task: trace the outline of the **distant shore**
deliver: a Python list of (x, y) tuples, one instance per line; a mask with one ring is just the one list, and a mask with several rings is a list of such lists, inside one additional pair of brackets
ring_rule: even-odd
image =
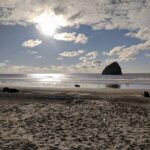
[(57, 149), (63, 150), (78, 149), (88, 149), (86, 150), (96, 149), (109, 150), (139, 149), (150, 150), (150, 138), (149, 140), (150, 132), (150, 98), (143, 98), (143, 90), (137, 90), (105, 89), (86, 89), (80, 88), (64, 89), (52, 88), (54, 89), (42, 88), (26, 88), (12, 87), (19, 90), (19, 93), (12, 93), (2, 92), (2, 86), (0, 89), (0, 115), (1, 113), (0, 121), (1, 123), (0, 128), (1, 132), (0, 139), (0, 149), (10, 149), (14, 148), (19, 150), (24, 149), (42, 150)]

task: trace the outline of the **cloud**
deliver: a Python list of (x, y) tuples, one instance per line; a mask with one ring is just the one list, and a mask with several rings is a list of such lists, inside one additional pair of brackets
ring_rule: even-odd
[(32, 48), (37, 46), (43, 43), (42, 42), (42, 41), (38, 39), (34, 40), (31, 39), (27, 41), (24, 41), (22, 44), (23, 47)]
[(8, 64), (9, 62), (10, 64), (10, 60), (4, 60), (4, 63)]
[(39, 55), (35, 57), (38, 59), (41, 59), (43, 57)]
[(65, 57), (75, 57), (80, 55), (86, 52), (83, 50), (78, 50), (76, 51), (65, 51), (62, 53), (60, 53), (60, 56)]
[(121, 59), (117, 58), (107, 58), (103, 63), (102, 61), (102, 66), (105, 66), (112, 63), (113, 62), (121, 62)]
[[(99, 73), (101, 71), (102, 65), (101, 66), (102, 62), (96, 58), (98, 57), (98, 51), (93, 51), (86, 53), (86, 51), (82, 50), (78, 50), (76, 51), (71, 51), (74, 53), (66, 53), (69, 51), (64, 52), (63, 55), (65, 56), (60, 57), (60, 59), (64, 57), (75, 57), (75, 55), (78, 56), (82, 54), (84, 54), (84, 56), (79, 58), (80, 62), (75, 63), (77, 64), (63, 65), (52, 65), (45, 67), (30, 66), (18, 65), (12, 65), (9, 63), (7, 64), (8, 61), (3, 61), (5, 62), (0, 63), (0, 72), (7, 73), (55, 73), (53, 72), (59, 73), (63, 73), (61, 72), (68, 73), (73, 73), (78, 72), (82, 73), (87, 72), (97, 72)], [(43, 57), (39, 55), (36, 55), (35, 58), (40, 59)]]
[(146, 57), (150, 57), (150, 53), (146, 53), (145, 56)]
[(97, 60), (92, 62), (94, 63), (92, 64), (95, 64), (97, 66), (101, 66), (102, 62), (103, 61)]
[(70, 42), (78, 43), (85, 44), (86, 44), (88, 40), (88, 36), (87, 38), (84, 34), (78, 34), (74, 32), (72, 33), (63, 32), (65, 33), (58, 33), (54, 35), (54, 39), (59, 40)]
[(149, 16), (150, 12), (150, 1), (148, 0), (106, 0), (92, 0), (94, 1), (88, 0), (78, 0), (78, 2), (70, 0), (53, 1), (33, 0), (25, 0), (27, 1), (21, 0), (0, 0), (0, 9), (1, 15), (0, 24), (19, 24), (24, 25), (37, 24), (34, 22), (34, 18), (40, 15), (44, 12), (47, 11), (63, 17), (66, 21), (66, 24), (63, 26), (72, 26), (84, 24), (89, 25), (94, 29), (117, 29), (115, 28), (124, 29), (129, 29), (133, 30), (138, 29), (142, 29), (146, 27), (149, 28), (150, 26), (150, 20)]
[(47, 67), (43, 67), (27, 66), (22, 65), (18, 66), (12, 65), (7, 65), (0, 63), (0, 72), (5, 73), (73, 73), (77, 72), (81, 73), (86, 72), (93, 72), (91, 73), (95, 72), (99, 73), (101, 69), (101, 67), (99, 65), (95, 64), (89, 62), (89, 64), (78, 63), (74, 65), (57, 65), (59, 66), (52, 65)]
[(77, 43), (86, 44), (88, 41), (88, 37), (83, 34), (79, 34), (76, 36), (75, 43)]
[(38, 54), (38, 51), (28, 50), (27, 53), (34, 55)]
[(5, 67), (6, 65), (6, 63), (0, 63), (0, 67)]
[(85, 55), (89, 58), (87, 59), (92, 59), (90, 60), (95, 59), (98, 55), (98, 51), (93, 51), (88, 53)]
[(150, 33), (150, 29), (146, 28), (144, 28), (137, 31), (133, 32), (131, 32), (127, 33), (126, 36), (132, 37), (140, 39), (144, 41), (146, 40), (150, 40), (149, 33)]
[(87, 53), (86, 52), (85, 56), (79, 58), (79, 59), (81, 62), (73, 66), (75, 67), (72, 68), (76, 69), (80, 69), (84, 71), (83, 72), (85, 71), (92, 72), (99, 72), (101, 67), (102, 62), (100, 61), (102, 60), (97, 60), (98, 55), (98, 51), (92, 51)]
[(58, 60), (62, 60), (64, 58), (60, 57), (58, 58), (56, 59)]
[[(130, 47), (125, 47), (119, 52), (115, 52), (115, 55), (122, 59), (127, 60), (131, 60), (145, 48), (146, 49), (150, 48), (148, 44), (150, 40), (150, 16), (149, 18), (150, 10), (150, 1), (148, 0), (89, 0), (78, 0), (78, 2), (70, 0), (53, 1), (51, 0), (47, 1), (39, 0), (25, 0), (27, 1), (21, 0), (0, 0), (0, 24), (8, 25), (17, 25), (15, 24), (23, 25), (37, 25), (37, 22), (35, 22), (35, 18), (39, 16), (44, 12), (48, 12), (48, 13), (63, 17), (64, 21), (62, 24), (60, 22), (60, 28), (65, 27), (85, 25), (89, 25), (95, 30), (99, 30), (104, 29), (108, 30), (117, 29), (126, 29), (130, 31), (127, 36), (135, 37), (142, 40), (140, 44), (134, 45)], [(83, 38), (81, 34), (77, 39)], [(78, 40), (72, 40), (77, 42)]]
[(112, 57), (110, 56), (115, 56), (119, 57), (116, 59), (120, 59), (120, 61), (124, 61), (135, 60), (137, 55), (142, 51), (149, 51), (150, 49), (150, 41), (146, 41), (146, 42), (135, 45), (130, 46), (128, 47), (124, 45), (123, 46), (119, 46), (115, 47), (108, 52), (103, 52), (103, 54)]
[(7, 67), (7, 65), (11, 62), (8, 60), (4, 60), (4, 61), (0, 63), (0, 67)]
[(71, 42), (74, 41), (75, 41), (76, 37), (76, 33), (75, 32), (71, 33), (65, 33), (67, 32), (63, 33), (59, 33), (54, 35), (54, 38), (58, 40), (67, 41)]
[[(98, 64), (98, 62), (96, 59), (98, 55), (98, 51), (92, 51), (87, 53), (86, 52), (85, 56), (79, 57), (79, 59), (82, 63), (86, 64), (89, 63), (93, 63), (91, 64), (95, 63), (94, 64)], [(96, 63), (96, 62), (97, 62), (97, 63)]]

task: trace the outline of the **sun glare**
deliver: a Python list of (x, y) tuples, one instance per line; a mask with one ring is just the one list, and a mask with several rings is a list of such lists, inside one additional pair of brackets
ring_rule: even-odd
[(63, 17), (62, 16), (58, 16), (52, 13), (48, 12), (46, 12), (42, 13), (39, 17), (38, 15), (34, 20), (36, 24), (37, 22), (37, 28), (45, 35), (49, 36), (53, 36), (55, 34), (56, 30), (60, 28), (65, 25), (65, 22)]

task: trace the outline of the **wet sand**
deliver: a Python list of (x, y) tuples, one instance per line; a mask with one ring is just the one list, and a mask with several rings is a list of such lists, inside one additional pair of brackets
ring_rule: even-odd
[(90, 150), (96, 149), (101, 150), (143, 150), (150, 150), (150, 98), (144, 98), (142, 95), (142, 90), (122, 90), (114, 89), (116, 90), (104, 89), (52, 89), (28, 89), (22, 88), (19, 93), (15, 93), (13, 94), (0, 92), (0, 150), (10, 149), (21, 150), (27, 149), (34, 150), (55, 150), (59, 149), (66, 150), (85, 150), (83, 149)]

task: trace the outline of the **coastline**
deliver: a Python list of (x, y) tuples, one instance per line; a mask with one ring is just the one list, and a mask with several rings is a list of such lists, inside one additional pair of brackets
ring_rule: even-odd
[(10, 149), (14, 148), (20, 150), (24, 149), (41, 150), (58, 149), (62, 150), (79, 149), (101, 149), (106, 150), (119, 149), (140, 149), (149, 150), (150, 146), (150, 141), (149, 137), (150, 133), (150, 98), (143, 98), (143, 90), (105, 89), (85, 89), (81, 88), (65, 89), (59, 89), (55, 88), (51, 89), (45, 88), (27, 88), (11, 87), (21, 90), (17, 93), (6, 93), (2, 92), (2, 86), (0, 89), (0, 111), (1, 115), (0, 120), (1, 124), (0, 127), (1, 131), (0, 140), (0, 149)]
[(141, 89), (119, 89), (107, 88), (101, 89), (95, 88), (47, 88), (23, 87), (19, 87), (13, 86), (10, 88), (18, 89), (19, 91), (18, 93), (14, 93), (2, 92), (3, 91), (3, 87), (0, 87), (0, 103), (7, 101), (11, 103), (11, 102), (24, 103), (24, 101), (27, 102), (31, 103), (34, 102), (43, 102), (60, 101), (71, 100), (75, 100), (76, 98), (82, 100), (103, 100), (117, 102), (121, 102), (126, 103), (124, 102), (131, 103), (137, 103), (142, 104), (142, 103), (147, 105), (147, 107), (150, 107), (149, 105), (150, 103), (150, 99), (143, 96), (143, 93), (146, 89), (145, 90)]

